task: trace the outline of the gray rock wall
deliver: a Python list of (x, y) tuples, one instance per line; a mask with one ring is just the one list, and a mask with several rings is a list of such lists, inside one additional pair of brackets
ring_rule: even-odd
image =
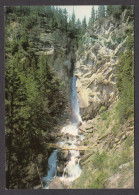
[(78, 49), (76, 53), (75, 74), (77, 78), (76, 84), (78, 95), (81, 115), (86, 119), (93, 118), (97, 113), (102, 105), (109, 107), (113, 102), (117, 100), (118, 96), (118, 92), (116, 86), (116, 68), (118, 61), (119, 53), (125, 51), (124, 43), (126, 39), (125, 32), (129, 27), (129, 21), (125, 18), (127, 14), (123, 13), (121, 20), (117, 21), (112, 18), (108, 20), (105, 18), (103, 21), (102, 25), (99, 25), (97, 20), (92, 29), (88, 29), (83, 38), (82, 45)]

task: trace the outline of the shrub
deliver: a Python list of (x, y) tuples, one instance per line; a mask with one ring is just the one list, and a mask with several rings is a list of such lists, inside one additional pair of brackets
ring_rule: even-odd
[(127, 148), (133, 145), (134, 139), (133, 141), (133, 136), (129, 135), (128, 135), (126, 140), (125, 143), (126, 148)]
[(90, 183), (87, 187), (87, 188), (92, 189), (101, 189), (106, 187), (106, 183), (108, 175), (107, 172), (102, 171), (102, 172), (95, 173), (95, 175), (93, 179), (95, 179), (91, 182), (93, 183)]
[(134, 45), (134, 41), (132, 31), (133, 33), (133, 28), (131, 31), (131, 28), (128, 34), (128, 37), (125, 44), (126, 48), (127, 48), (126, 52), (121, 54), (117, 68), (117, 87), (119, 91), (120, 96), (120, 100), (117, 106), (117, 110), (119, 113), (119, 114), (121, 121), (127, 120), (134, 112), (134, 51), (133, 53)]
[(109, 113), (107, 112), (105, 112), (101, 114), (101, 118), (102, 120), (106, 120), (109, 115)]
[(104, 106), (101, 106), (99, 110), (99, 113), (102, 113), (108, 109)]
[(107, 157), (108, 157), (106, 153), (105, 152), (99, 153), (99, 151), (97, 151), (93, 159), (92, 160), (92, 164), (94, 168), (101, 170), (107, 167)]

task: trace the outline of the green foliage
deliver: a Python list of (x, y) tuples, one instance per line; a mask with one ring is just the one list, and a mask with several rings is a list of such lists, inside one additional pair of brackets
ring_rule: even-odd
[[(42, 18), (48, 13), (49, 18), (52, 12), (50, 6), (47, 11), (38, 7), (31, 7), (32, 11), (30, 13), (30, 8), (26, 7), (6, 8), (6, 10), (7, 15), (5, 23), (5, 32), (6, 30), (5, 41), (6, 45), (5, 52), (5, 69), (6, 67), (5, 76), (5, 100), (6, 110), (5, 114), (6, 122), (6, 161), (7, 167), (6, 176), (6, 188), (26, 188), (27, 186), (31, 187), (33, 183), (28, 183), (26, 179), (28, 175), (27, 168), (32, 160), (35, 160), (39, 154), (45, 155), (47, 152), (47, 148), (44, 143), (47, 133), (52, 131), (57, 124), (58, 119), (65, 107), (66, 99), (62, 82), (57, 78), (49, 65), (48, 65), (46, 56), (37, 56), (31, 46), (29, 40), (28, 32), (38, 21), (43, 22)], [(17, 33), (14, 27), (9, 27), (13, 21), (8, 14), (12, 13), (15, 23), (14, 25), (19, 28)], [(20, 19), (20, 25), (17, 24)], [(8, 38), (11, 37), (11, 40)]]
[[(5, 59), (6, 63), (5, 84), (6, 126), (6, 142), (7, 184), (6, 188), (24, 188), (28, 185), (31, 188), (31, 184), (26, 182), (27, 173), (26, 169), (32, 159), (36, 159), (37, 155), (41, 153), (45, 154), (47, 149), (44, 144), (45, 137), (48, 132), (52, 131), (57, 123), (60, 113), (65, 109), (66, 100), (63, 88), (63, 83), (58, 79), (57, 79), (50, 66), (48, 65), (46, 56), (36, 56), (35, 52), (30, 48), (32, 47), (28, 33), (29, 29), (33, 31), (35, 26), (41, 27), (52, 31), (57, 28), (71, 38), (75, 39), (78, 43), (80, 53), (85, 49), (81, 47), (82, 43), (82, 37), (85, 32), (87, 27), (86, 19), (85, 17), (82, 23), (78, 20), (76, 21), (74, 12), (68, 23), (66, 18), (68, 18), (66, 9), (55, 8), (54, 6), (17, 6), (13, 7), (5, 7)], [(133, 23), (131, 23), (132, 28), (129, 28), (126, 33), (128, 33), (128, 37), (125, 44), (126, 52), (121, 55), (117, 69), (117, 86), (120, 96), (120, 100), (117, 107), (118, 116), (124, 121), (133, 115), (134, 101), (134, 81), (133, 38)], [(88, 188), (105, 188), (106, 180), (108, 175), (106, 169), (110, 169), (111, 171), (116, 173), (122, 163), (127, 163), (130, 159), (126, 150), (120, 156), (116, 155), (112, 158), (104, 152), (100, 153), (98, 152), (92, 157), (91, 162), (92, 170), (96, 169), (96, 173), (94, 173), (93, 178), (88, 185)], [(125, 8), (125, 6), (107, 6), (107, 12), (104, 6), (99, 6), (98, 14), (97, 15), (93, 7), (90, 22), (90, 27), (93, 27), (94, 21), (99, 18), (99, 25), (103, 24), (103, 17), (113, 15), (116, 20), (120, 18), (122, 12)], [(110, 113), (106, 111), (106, 107), (102, 106), (99, 111), (101, 115), (101, 120), (107, 120), (103, 131), (107, 129), (110, 123), (109, 119)], [(129, 135), (125, 143), (126, 147), (129, 148), (133, 143), (133, 139)], [(125, 38), (125, 34), (119, 37), (113, 37), (114, 42), (120, 42)], [(116, 136), (119, 129), (119, 122), (112, 129), (113, 134)], [(86, 168), (87, 173), (83, 173), (83, 182), (87, 180), (90, 174)], [(92, 35), (92, 45), (98, 38), (96, 35)], [(127, 9), (133, 13), (131, 6)], [(84, 145), (88, 144), (85, 140)], [(38, 38), (36, 35), (35, 37), (36, 41)], [(114, 46), (108, 43), (110, 47)], [(80, 186), (82, 187), (82, 182)]]
[(83, 143), (84, 146), (87, 146), (87, 142), (88, 143), (86, 139)]
[(26, 17), (28, 16), (24, 16), (24, 21), (23, 22), (24, 26), (26, 29), (30, 29), (36, 24), (37, 20), (37, 19), (36, 15), (29, 15), (31, 16)]
[(111, 16), (111, 14), (114, 18), (119, 19), (120, 19), (120, 16), (122, 12), (122, 6), (120, 5), (108, 5), (107, 8), (107, 12), (106, 10), (107, 16)]
[(98, 7), (98, 11), (97, 15), (98, 13), (98, 18), (103, 17), (101, 18), (105, 17), (105, 6), (103, 5), (99, 5)]
[(17, 42), (16, 41), (12, 41), (11, 44), (11, 52), (13, 56), (18, 50), (19, 46)]
[(95, 10), (93, 5), (92, 7), (90, 20), (89, 18), (89, 26), (93, 26), (95, 21)]
[(119, 112), (120, 117), (122, 121), (127, 119), (134, 114), (134, 40), (132, 32), (133, 32), (133, 28), (129, 31), (128, 36), (125, 45), (127, 49), (126, 50), (123, 54), (121, 54), (117, 68), (117, 85), (120, 95), (120, 100), (117, 106), (117, 109)]
[(93, 159), (92, 160), (92, 164), (95, 169), (103, 170), (104, 169), (107, 167), (107, 162), (108, 164), (107, 159), (107, 154), (105, 152), (99, 153), (99, 151), (97, 151)]
[(99, 110), (99, 112), (100, 114), (107, 110), (107, 108), (105, 106), (101, 106)]
[(116, 137), (118, 133), (120, 128), (120, 124), (118, 123), (116, 124), (112, 127), (112, 132), (114, 136), (115, 137)]
[(93, 181), (88, 184), (87, 188), (90, 189), (105, 189), (108, 175), (107, 172), (103, 171), (100, 172), (99, 170), (97, 174), (96, 172), (96, 176), (95, 174), (93, 180), (92, 178)]
[(130, 154), (129, 156), (130, 152), (128, 148), (124, 148), (126, 149), (124, 150), (119, 154), (116, 154), (111, 157), (109, 163), (110, 171), (114, 174), (115, 174), (120, 171), (119, 166), (130, 161)]
[(102, 120), (106, 120), (109, 116), (109, 112), (103, 112), (101, 115)]
[(114, 5), (110, 5), (106, 6), (106, 16), (113, 16), (114, 18), (119, 20), (121, 17), (121, 15), (125, 9), (128, 10), (128, 16), (133, 16), (133, 6), (129, 5), (131, 6)]
[(130, 135), (128, 135), (125, 142), (125, 147), (128, 148), (131, 146), (133, 146), (134, 142), (134, 138)]

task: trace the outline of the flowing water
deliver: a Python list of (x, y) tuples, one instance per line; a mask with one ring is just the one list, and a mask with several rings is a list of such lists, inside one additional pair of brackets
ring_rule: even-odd
[(46, 187), (45, 185), (44, 189), (48, 189), (49, 187), (50, 182), (51, 182), (54, 177), (55, 175), (56, 177), (57, 171), (57, 152), (58, 154), (59, 150), (54, 150), (50, 156), (48, 160), (48, 171), (47, 176), (43, 178), (43, 181), (46, 181)]
[[(71, 100), (72, 108), (72, 119), (70, 123), (62, 128), (61, 132), (64, 134), (69, 134), (73, 137), (74, 135), (74, 140), (69, 137), (69, 140), (62, 141), (60, 142), (60, 146), (63, 146), (68, 144), (68, 148), (71, 148), (72, 150), (68, 150), (70, 151), (70, 158), (68, 162), (66, 163), (62, 177), (59, 177), (59, 178), (64, 184), (68, 185), (72, 184), (73, 181), (80, 176), (81, 172), (81, 169), (79, 163), (80, 159), (80, 155), (78, 150), (76, 150), (78, 141), (82, 140), (84, 137), (80, 135), (78, 135), (78, 124), (82, 122), (81, 116), (80, 116), (78, 100), (77, 96), (76, 85), (76, 78), (77, 77), (73, 76), (72, 83), (72, 96)], [(48, 172), (47, 176), (42, 179), (47, 182), (47, 186), (46, 184), (45, 189), (49, 189), (49, 184), (52, 180), (57, 174), (57, 152), (58, 154), (59, 150), (54, 150), (50, 156), (48, 162), (49, 169)], [(74, 148), (76, 149), (74, 150), (73, 150)]]

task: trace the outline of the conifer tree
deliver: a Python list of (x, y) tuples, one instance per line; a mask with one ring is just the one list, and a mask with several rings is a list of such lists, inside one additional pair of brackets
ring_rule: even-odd
[(105, 17), (105, 6), (104, 5), (100, 5), (98, 8), (98, 18), (103, 17)]
[(96, 15), (95, 14), (95, 10), (93, 5), (92, 7), (90, 20), (89, 18), (89, 25), (90, 27), (94, 25)]
[(82, 23), (82, 34), (84, 34), (87, 27), (86, 18), (87, 17), (84, 17)]

